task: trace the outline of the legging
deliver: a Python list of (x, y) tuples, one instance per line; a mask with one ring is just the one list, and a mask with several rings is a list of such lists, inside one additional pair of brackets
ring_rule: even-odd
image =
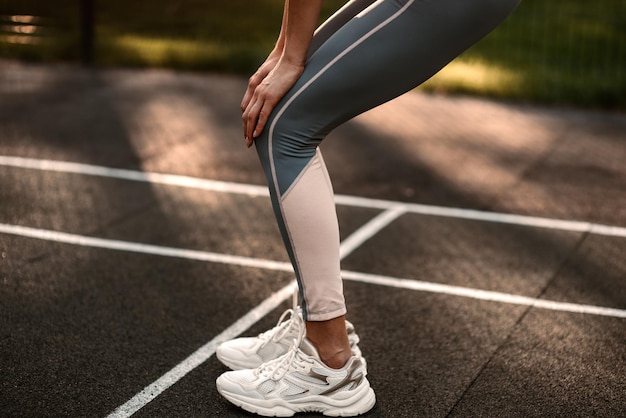
[(331, 130), (355, 116), (411, 90), (429, 78), (462, 52), (490, 32), (514, 10), (520, 0), (353, 0), (346, 5), (319, 28), (313, 38), (304, 72), (298, 81), (276, 106), (261, 136), (256, 139), (256, 146), (268, 183), (273, 207), (281, 234), (297, 279), (304, 319), (311, 321), (322, 321), (340, 317), (346, 313), (340, 269), (340, 238), (331, 182), (318, 146)]

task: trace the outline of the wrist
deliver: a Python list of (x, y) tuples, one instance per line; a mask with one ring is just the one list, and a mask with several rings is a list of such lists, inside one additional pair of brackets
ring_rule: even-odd
[(269, 55), (269, 57), (279, 58), (283, 55), (284, 49), (284, 43), (279, 42), (279, 43), (276, 44), (273, 49)]
[(293, 63), (288, 61), (281, 58), (282, 59), (278, 61), (277, 67), (279, 67), (281, 72), (286, 73), (295, 73), (302, 74), (305, 68), (304, 64)]
[(306, 54), (299, 54), (289, 53), (284, 50), (280, 58), (280, 62), (288, 66), (304, 68), (306, 61)]

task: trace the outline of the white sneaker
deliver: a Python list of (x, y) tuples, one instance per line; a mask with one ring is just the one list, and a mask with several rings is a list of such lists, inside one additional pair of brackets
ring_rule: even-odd
[(230, 371), (221, 375), (216, 382), (219, 393), (232, 403), (250, 412), (265, 416), (276, 416), (287, 417), (299, 412), (320, 412), (327, 416), (356, 416), (368, 411), (375, 405), (375, 395), (366, 377), (365, 365), (362, 357), (353, 355), (342, 369), (333, 369), (326, 366), (320, 359), (315, 347), (305, 338), (300, 336), (286, 354), (253, 370)]
[[(255, 337), (241, 337), (222, 343), (216, 350), (216, 356), (222, 363), (233, 370), (252, 369), (257, 368), (262, 364), (280, 357), (288, 352), (291, 345), (299, 336), (304, 327), (301, 309), (297, 307), (284, 311), (275, 327)], [(346, 320), (346, 326), (349, 342), (354, 355), (361, 357), (361, 352), (358, 346), (359, 338), (355, 331), (354, 326)], [(291, 315), (286, 320), (287, 315)]]

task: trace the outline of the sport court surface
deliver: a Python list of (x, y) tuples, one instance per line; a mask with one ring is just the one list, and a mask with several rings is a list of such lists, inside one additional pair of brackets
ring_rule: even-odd
[[(212, 356), (217, 342), (241, 333), (253, 335), (270, 328), (290, 304), (292, 277), (253, 152), (244, 150), (237, 110), (245, 79), (155, 71), (89, 71), (71, 67), (40, 67), (0, 61), (2, 75), (0, 111), (0, 213), (1, 281), (0, 410), (3, 416), (130, 416), (171, 417), (251, 416), (221, 399), (215, 389), (215, 378), (226, 369)], [(522, 106), (480, 100), (408, 94), (337, 129), (322, 147), (335, 184), (342, 236), (343, 265), (350, 320), (356, 325), (378, 403), (367, 417), (503, 416), (625, 416), (626, 404), (626, 160), (624, 114)]]

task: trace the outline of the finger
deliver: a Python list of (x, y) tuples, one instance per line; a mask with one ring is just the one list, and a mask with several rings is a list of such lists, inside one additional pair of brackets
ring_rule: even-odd
[(245, 137), (246, 125), (246, 121), (244, 117), (243, 116), (242, 114), (242, 129), (244, 137), (244, 140), (245, 138), (247, 142), (247, 138)]
[(256, 126), (263, 103), (263, 101), (255, 97), (253, 99), (246, 109), (242, 117), (243, 117), (245, 125), (244, 134), (246, 141), (253, 139), (253, 133)]
[(248, 133), (249, 117), (251, 111), (251, 107), (250, 102), (249, 100), (248, 104), (244, 110), (242, 114), (242, 121), (243, 135), (247, 142), (249, 137), (248, 136), (247, 131)]
[(253, 96), (256, 89), (263, 79), (258, 73), (258, 71), (249, 78), (247, 89), (242, 100), (241, 107), (242, 113), (247, 108)]
[(244, 139), (246, 135), (247, 121), (247, 113), (245, 108), (243, 109), (242, 110), (242, 117), (241, 115), (242, 121), (242, 129), (244, 137)]
[(252, 144), (253, 142), (253, 138), (248, 134), (250, 122), (250, 117), (251, 107), (249, 103), (248, 106), (242, 115), (243, 126), (244, 130), (243, 130), (245, 142), (247, 147), (249, 148)]
[(260, 110), (256, 125), (253, 131), (252, 137), (257, 138), (261, 133), (265, 127), (271, 113), (274, 107), (273, 102), (266, 100)]
[(245, 93), (240, 106), (243, 113), (246, 110), (252, 98), (255, 88), (250, 85), (249, 85)]

